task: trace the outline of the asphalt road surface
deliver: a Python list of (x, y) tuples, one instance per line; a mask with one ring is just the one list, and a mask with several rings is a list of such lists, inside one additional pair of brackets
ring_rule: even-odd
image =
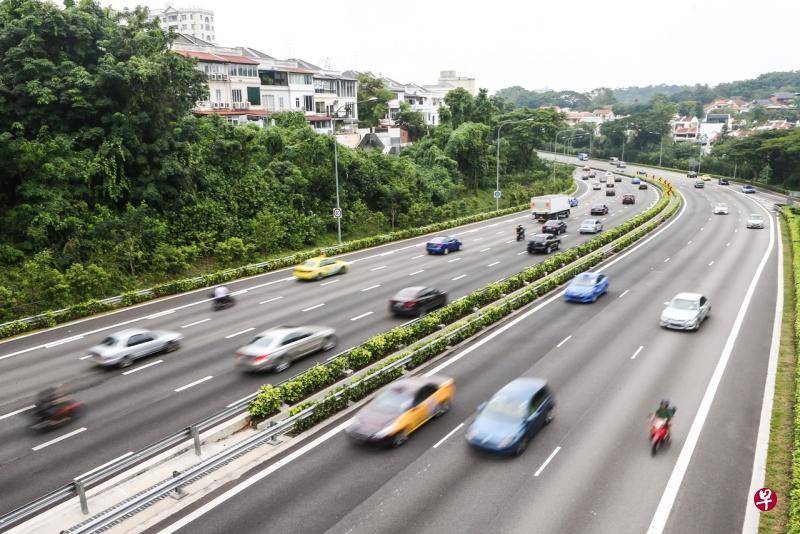
[[(525, 252), (525, 243), (513, 241), (515, 224), (524, 223), (529, 236), (539, 230), (526, 212), (456, 228), (451, 232), (464, 242), (464, 250), (444, 256), (429, 256), (424, 251), (425, 236), (342, 256), (353, 264), (347, 274), (309, 283), (296, 282), (287, 269), (227, 284), (237, 297), (237, 306), (220, 312), (211, 311), (206, 290), (171, 297), (0, 343), (0, 495), (0, 513), (8, 512), (98, 466), (151, 443), (221, 409), (255, 391), (261, 384), (277, 382), (371, 336), (407, 321), (388, 315), (388, 299), (403, 286), (426, 285), (447, 290), (452, 300), (547, 258), (543, 255), (531, 256)], [(244, 374), (234, 366), (234, 351), (261, 330), (282, 324), (320, 324), (334, 327), (341, 343), (330, 353), (313, 355), (280, 374)], [(99, 368), (83, 358), (89, 348), (110, 333), (131, 326), (178, 331), (185, 336), (182, 348), (174, 353), (148, 357), (125, 370)], [(576, 234), (592, 203), (607, 203), (611, 210), (603, 223), (608, 229), (647, 209), (657, 198), (655, 188), (640, 192), (625, 179), (615, 197), (604, 197), (605, 191), (589, 191), (585, 181), (578, 180), (580, 206), (572, 211), (562, 249), (592, 238)], [(42, 435), (26, 430), (37, 391), (58, 384), (67, 393), (86, 404), (87, 415), (73, 425)], [(621, 205), (621, 193), (635, 192), (638, 202), (632, 206)]]
[[(153, 528), (152, 532), (392, 533), (397, 532), (644, 533), (741, 533), (746, 506), (751, 506), (748, 492), (771, 343), (776, 302), (779, 237), (770, 199), (710, 183), (701, 191), (691, 187), (692, 182), (672, 174), (687, 201), (677, 216), (635, 247), (597, 268), (610, 276), (610, 292), (592, 305), (567, 304), (557, 293), (424, 371), (454, 377), (458, 391), (449, 414), (422, 427), (401, 448), (385, 450), (355, 446), (342, 433), (350, 417), (320, 427), (312, 436)], [(505, 384), (521, 375), (547, 378), (557, 401), (555, 421), (538, 435), (519, 458), (496, 458), (473, 452), (463, 438), (477, 406)], [(696, 291), (710, 297), (712, 315), (697, 332), (664, 331), (657, 323), (665, 302), (681, 291)], [(672, 443), (651, 457), (647, 416), (664, 397), (677, 406)], [(745, 217), (760, 212), (771, 222), (764, 230), (746, 230)], [(728, 202), (730, 215), (711, 215), (715, 202)]]

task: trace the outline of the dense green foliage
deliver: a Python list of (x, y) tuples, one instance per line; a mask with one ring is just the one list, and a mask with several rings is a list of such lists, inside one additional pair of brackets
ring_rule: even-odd
[[(796, 386), (795, 390), (796, 394), (794, 412), (794, 441), (792, 449), (792, 456), (790, 469), (791, 477), (791, 493), (789, 501), (789, 532), (795, 533), (800, 532), (800, 367), (797, 366), (795, 380)], [(783, 215), (788, 228), (791, 244), (791, 254), (795, 296), (800, 295), (800, 249), (798, 245), (800, 241), (800, 209), (789, 207), (783, 209)], [(794, 341), (797, 347), (800, 342), (800, 300), (796, 297), (793, 304), (795, 308)]]
[[(117, 13), (88, 0), (59, 7), (39, 0), (1, 0), (0, 5), (0, 167), (0, 321), (204, 272), (332, 242), (336, 226), (330, 212), (335, 200), (333, 138), (315, 133), (299, 113), (276, 114), (274, 127), (234, 127), (217, 118), (195, 118), (189, 111), (208, 91), (194, 62), (171, 52), (169, 37), (140, 11)], [(349, 239), (428, 224), (493, 208), (494, 171), (493, 130), (500, 119), (533, 113), (543, 128), (555, 129), (561, 120), (555, 113), (523, 111), (509, 114), (483, 91), (477, 98), (467, 94), (458, 126), (448, 121), (398, 158), (340, 147), (338, 160), (344, 232)], [(503, 131), (501, 160), (504, 182), (503, 207), (519, 204), (530, 194), (563, 190), (566, 171), (551, 183), (548, 168), (536, 158), (530, 136), (509, 127)], [(372, 111), (360, 105), (368, 121), (381, 114), (379, 107), (390, 95), (380, 83), (364, 80), (369, 85), (359, 98), (376, 98)]]

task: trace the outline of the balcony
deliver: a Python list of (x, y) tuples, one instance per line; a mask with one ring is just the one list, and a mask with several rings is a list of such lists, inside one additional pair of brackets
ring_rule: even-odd
[(233, 102), (232, 104), (232, 108), (235, 109), (250, 109), (251, 104), (247, 101), (243, 102)]

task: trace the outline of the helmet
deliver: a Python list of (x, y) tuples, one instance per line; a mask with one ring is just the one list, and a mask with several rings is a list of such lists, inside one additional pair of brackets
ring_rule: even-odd
[(668, 407), (669, 405), (669, 400), (665, 399), (663, 399), (660, 401), (660, 405), (663, 406)]

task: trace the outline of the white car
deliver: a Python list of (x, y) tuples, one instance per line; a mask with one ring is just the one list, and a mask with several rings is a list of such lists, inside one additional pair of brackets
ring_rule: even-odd
[(600, 183), (599, 182), (595, 182), (594, 184), (593, 182), (592, 189), (595, 190), (601, 190), (602, 188)]
[(660, 326), (671, 329), (686, 330), (698, 330), (703, 321), (709, 317), (711, 308), (710, 302), (705, 296), (695, 293), (679, 293), (669, 302), (661, 315), (660, 322)]
[(113, 366), (128, 367), (136, 360), (160, 352), (171, 352), (179, 348), (182, 337), (179, 333), (167, 331), (152, 331), (139, 328), (130, 328), (111, 334), (89, 350), (89, 356), (95, 364), (106, 367)]
[(760, 229), (764, 229), (764, 219), (762, 215), (758, 214), (750, 214), (747, 219), (746, 226), (747, 228)]
[(717, 214), (729, 214), (729, 209), (727, 204), (725, 203), (717, 203), (714, 207), (713, 213), (716, 215)]
[(603, 224), (597, 219), (585, 219), (581, 224), (579, 228), (579, 234), (588, 233), (598, 233), (603, 231)]
[(614, 176), (612, 172), (608, 171), (606, 171), (605, 174), (605, 176), (607, 179), (610, 178), (613, 180)]

